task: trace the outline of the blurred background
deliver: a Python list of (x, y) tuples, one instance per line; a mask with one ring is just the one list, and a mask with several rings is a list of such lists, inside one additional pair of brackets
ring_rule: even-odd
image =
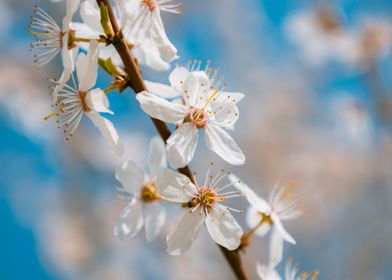
[[(392, 279), (392, 55), (392, 2), (388, 0), (307, 1), (303, 0), (209, 0), (184, 1), (183, 16), (163, 15), (167, 33), (179, 51), (181, 65), (191, 59), (212, 60), (213, 65), (220, 68), (229, 86), (227, 90), (244, 92), (247, 96), (240, 104), (240, 119), (233, 134), (247, 156), (246, 166), (238, 167), (224, 166), (224, 162), (200, 145), (190, 166), (203, 175), (210, 161), (235, 173), (265, 198), (279, 178), (283, 187), (295, 178), (298, 186), (296, 191), (305, 213), (302, 217), (287, 224), (287, 229), (297, 240), (297, 246), (285, 244), (285, 257), (291, 256), (307, 271), (320, 270), (320, 279)], [(120, 185), (114, 178), (114, 170), (121, 160), (112, 155), (95, 128), (87, 121), (83, 121), (74, 137), (67, 143), (53, 120), (44, 121), (43, 117), (52, 112), (47, 77), (58, 77), (61, 69), (59, 60), (38, 70), (34, 70), (29, 45), (34, 38), (25, 32), (35, 4), (39, 4), (59, 22), (63, 18), (64, 2), (19, 0), (1, 0), (0, 5), (0, 247), (0, 279), (201, 279), (234, 279), (232, 273), (205, 230), (188, 253), (180, 257), (167, 256), (164, 233), (154, 243), (146, 243), (142, 232), (136, 238), (120, 241), (113, 236), (112, 229), (121, 207), (115, 200), (116, 190)], [(130, 90), (120, 95), (110, 94), (111, 108), (116, 114), (110, 117), (126, 145), (128, 159), (144, 163), (149, 140), (156, 133), (148, 117), (141, 111)], [(267, 262), (268, 254), (268, 238), (256, 239), (243, 258), (252, 279), (256, 279), (255, 261)], [(167, 82), (168, 73), (155, 72), (144, 69), (144, 77), (150, 80)], [(178, 208), (170, 208), (168, 228), (179, 216)], [(110, 80), (102, 71), (97, 85), (104, 88)], [(246, 201), (240, 198), (233, 202), (234, 207), (246, 209)], [(237, 220), (247, 229), (243, 216), (236, 215)], [(282, 272), (285, 260), (277, 269)], [(74, 21), (81, 21), (78, 14)]]

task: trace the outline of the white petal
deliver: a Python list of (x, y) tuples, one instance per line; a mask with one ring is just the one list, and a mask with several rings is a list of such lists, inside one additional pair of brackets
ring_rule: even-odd
[(274, 226), (277, 230), (283, 239), (293, 244), (297, 244), (296, 243), (293, 237), (287, 232), (282, 223), (279, 217), (274, 213), (270, 215), (273, 222)]
[(95, 85), (97, 77), (98, 67), (99, 47), (99, 43), (94, 40), (90, 42), (88, 51), (87, 56), (83, 54), (79, 54), (76, 67), (77, 69), (77, 75), (79, 83), (79, 90), (86, 91)]
[(198, 130), (194, 124), (190, 123), (184, 123), (179, 126), (169, 138), (167, 141), (167, 154), (168, 160), (172, 168), (178, 168), (186, 166), (192, 159), (194, 155), (197, 146), (198, 140)]
[(66, 3), (66, 14), (63, 20), (63, 31), (67, 31), (71, 22), (73, 15), (76, 11), (78, 9), (80, 2), (80, 0), (67, 0)]
[(204, 71), (193, 71), (187, 78), (184, 82), (183, 91), (183, 97), (186, 102), (190, 105), (194, 107), (196, 107), (196, 106), (199, 101), (199, 99), (200, 95), (204, 95), (208, 93), (210, 90), (210, 83), (209, 79), (207, 75)]
[[(246, 218), (247, 224), (250, 228), (254, 228), (255, 227), (259, 224), (261, 220), (261, 216), (259, 211), (252, 207), (249, 207), (246, 214)], [(260, 225), (256, 231), (256, 234), (259, 236), (264, 236), (268, 233), (271, 228), (271, 225), (268, 223), (264, 222), (261, 226)]]
[(57, 82), (59, 83), (55, 86), (55, 88), (53, 92), (53, 104), (55, 104), (57, 102), (58, 94), (63, 88), (65, 84), (66, 84), (69, 79), (71, 74), (71, 70), (69, 69), (64, 69), (64, 70), (61, 76)]
[(169, 254), (174, 255), (179, 255), (189, 250), (193, 243), (196, 239), (201, 227), (202, 223), (205, 218), (205, 214), (200, 214), (198, 210), (193, 212), (186, 210), (182, 216), (179, 222), (172, 228), (167, 237), (167, 250)]
[(228, 133), (224, 131), (224, 130), (217, 126), (212, 124), (207, 124), (205, 138), (208, 147), (229, 163), (233, 165), (242, 165), (245, 161), (245, 157), (241, 150)]
[(122, 184), (124, 189), (128, 192), (132, 194), (137, 193), (144, 183), (144, 176), (145, 174), (143, 168), (141, 167), (137, 164), (131, 161), (127, 161), (120, 165), (116, 170), (115, 176), (118, 181)]
[(243, 93), (235, 92), (219, 92), (221, 93), (217, 95), (214, 102), (221, 104), (230, 105), (235, 105), (242, 100), (245, 96)]
[[(76, 37), (88, 38), (92, 39), (93, 38), (98, 38), (98, 36), (102, 33), (97, 30), (93, 29), (86, 24), (85, 23), (73, 22), (71, 24), (71, 28), (76, 31), (75, 32)], [(84, 46), (84, 45), (88, 46), (88, 43), (85, 43), (80, 45)], [(83, 47), (83, 49), (87, 49), (89, 47)]]
[(137, 100), (139, 101), (142, 108), (148, 115), (154, 118), (170, 123), (174, 123), (181, 120), (185, 118), (188, 113), (187, 108), (183, 105), (170, 102), (154, 94), (144, 91), (136, 95)]
[(69, 39), (68, 33), (65, 33), (61, 40), (63, 45), (61, 53), (63, 65), (64, 69), (70, 69), (72, 72), (74, 68), (74, 59), (73, 55), (77, 52), (73, 51), (76, 49), (70, 50), (68, 48), (68, 37)]
[(240, 245), (243, 232), (242, 228), (239, 225), (229, 211), (222, 206), (216, 205), (214, 209), (208, 214), (205, 221), (207, 229), (211, 236), (214, 241), (220, 245), (230, 250), (236, 249)]
[(158, 47), (149, 40), (144, 40), (143, 42), (137, 45), (133, 48), (132, 49), (132, 53), (137, 59), (140, 64), (145, 65), (157, 71), (164, 71), (169, 69), (170, 68), (170, 64), (164, 60), (162, 58), (159, 51)]
[(80, 15), (83, 21), (87, 26), (93, 30), (100, 32), (102, 32), (102, 27), (100, 23), (100, 12), (96, 3), (90, 3), (89, 1), (85, 1), (81, 4), (80, 11)]
[(176, 89), (177, 91), (182, 92), (184, 83), (187, 78), (190, 74), (189, 70), (187, 68), (183, 67), (178, 67), (174, 69), (169, 76), (169, 80), (172, 87)]
[(152, 37), (159, 49), (162, 59), (168, 62), (170, 62), (175, 59), (178, 58), (177, 54), (177, 50), (173, 44), (170, 41), (167, 36), (160, 16), (157, 16), (154, 21), (154, 24), (152, 28)]
[(133, 237), (138, 233), (143, 225), (142, 207), (141, 202), (138, 198), (133, 198), (126, 208), (125, 208), (120, 216), (117, 221), (116, 225), (114, 229), (114, 235), (121, 239), (123, 239), (129, 236)]
[(173, 87), (159, 83), (151, 82), (149, 81), (145, 81), (145, 83), (149, 92), (153, 93), (161, 97), (169, 99), (171, 98), (175, 98), (181, 96), (181, 92), (178, 91), (173, 88)]
[(275, 226), (274, 228), (273, 226), (270, 239), (270, 257), (269, 264), (271, 268), (273, 268), (278, 264), (281, 262), (283, 254), (283, 243), (284, 241), (280, 234), (277, 230)]
[(242, 182), (238, 177), (231, 173), (228, 177), (231, 182), (232, 182), (234, 187), (238, 189), (245, 197), (253, 208), (260, 212), (269, 214), (271, 210), (271, 208), (267, 202), (256, 194), (250, 187)]
[(160, 137), (156, 136), (151, 139), (148, 157), (149, 172), (150, 178), (152, 181), (157, 176), (158, 170), (161, 167), (166, 167), (166, 148), (164, 143)]
[(192, 195), (197, 193), (197, 187), (192, 183), (188, 177), (184, 175), (177, 172), (171, 171), (169, 168), (161, 167), (158, 172), (157, 180), (156, 183), (158, 192), (161, 197), (168, 200), (175, 202), (182, 203), (189, 202), (194, 196)]
[[(281, 278), (275, 269), (272, 269), (268, 267), (257, 262), (256, 265), (256, 269), (257, 273), (261, 280), (281, 280)], [(288, 280), (290, 279), (285, 279)]]
[(239, 118), (239, 110), (237, 106), (232, 104), (226, 106), (218, 107), (215, 108), (214, 106), (220, 106), (219, 105), (215, 103), (213, 107), (212, 105), (209, 110), (212, 112), (218, 112), (209, 120), (218, 126), (233, 130), (235, 124)]
[(112, 123), (108, 120), (102, 117), (98, 114), (92, 111), (92, 112), (87, 113), (87, 115), (92, 121), (95, 125), (100, 131), (109, 145), (113, 152), (119, 156), (122, 156), (124, 152), (124, 147), (120, 138), (117, 132)]
[(109, 101), (106, 95), (102, 90), (96, 89), (88, 92), (85, 99), (87, 106), (93, 110), (97, 112), (108, 113), (113, 114), (113, 113), (109, 108)]
[(145, 233), (147, 241), (151, 242), (153, 240), (158, 236), (164, 224), (166, 217), (166, 209), (159, 204), (159, 203), (154, 202), (152, 203), (148, 203), (144, 205), (144, 215)]

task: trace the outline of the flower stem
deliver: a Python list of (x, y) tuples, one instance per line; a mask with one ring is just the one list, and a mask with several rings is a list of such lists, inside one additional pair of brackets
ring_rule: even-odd
[(87, 38), (75, 37), (73, 39), (74, 42), (86, 42), (88, 43), (92, 41), (93, 40), (94, 40), (100, 43), (107, 43), (107, 40), (103, 38), (91, 39)]
[(105, 94), (106, 94), (112, 91), (117, 89), (117, 86), (116, 85), (112, 85), (102, 90)]
[[(120, 29), (115, 17), (111, 6), (108, 0), (96, 0), (99, 6), (102, 4), (106, 6), (109, 17), (116, 39), (111, 41), (117, 51), (124, 65), (125, 71), (129, 78), (130, 87), (134, 90), (135, 94), (148, 90), (147, 89), (144, 83), (141, 73), (135, 60), (131, 54), (128, 46), (123, 37), (121, 29)], [(236, 276), (238, 280), (246, 280), (249, 279), (243, 267), (238, 250), (231, 251), (221, 246), (219, 246), (226, 259)], [(151, 118), (153, 123), (161, 137), (166, 142), (169, 137), (170, 137), (171, 133), (166, 123), (157, 119)], [(191, 170), (188, 166), (178, 169), (179, 172), (189, 177), (193, 182), (194, 180)]]

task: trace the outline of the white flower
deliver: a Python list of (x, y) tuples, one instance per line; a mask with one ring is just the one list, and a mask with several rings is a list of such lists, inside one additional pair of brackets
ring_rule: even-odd
[(257, 235), (264, 236), (271, 228), (272, 230), (270, 241), (270, 266), (273, 268), (281, 261), (283, 252), (283, 242), (284, 240), (293, 244), (296, 243), (293, 237), (287, 232), (282, 223), (282, 221), (290, 220), (299, 217), (302, 213), (298, 206), (298, 201), (296, 197), (292, 195), (291, 190), (295, 186), (294, 182), (289, 188), (279, 188), (277, 184), (269, 195), (268, 202), (257, 195), (250, 187), (243, 183), (234, 175), (229, 175), (229, 179), (233, 182), (234, 186), (246, 197), (250, 205), (247, 214), (247, 224), (254, 230)]
[(122, 193), (119, 197), (125, 200), (130, 200), (129, 204), (126, 206), (118, 219), (114, 231), (114, 235), (122, 239), (129, 236), (135, 236), (144, 224), (146, 239), (150, 241), (157, 237), (165, 221), (166, 217), (165, 209), (158, 203), (160, 199), (157, 189), (156, 184), (158, 168), (166, 166), (165, 146), (162, 140), (158, 138), (152, 138), (150, 145), (148, 160), (149, 173), (137, 164), (130, 161), (126, 162), (119, 167), (116, 172), (116, 178), (123, 186)]
[[(292, 258), (288, 258), (285, 268), (284, 280), (316, 280), (319, 274), (318, 270), (312, 273), (304, 272), (298, 275), (299, 271), (299, 266), (293, 264), (293, 260)], [(271, 268), (263, 265), (259, 263), (256, 263), (256, 267), (257, 273), (261, 280), (282, 280), (282, 279), (274, 268)]]
[[(169, 78), (172, 86), (167, 86), (162, 84), (149, 82), (146, 83), (148, 90), (137, 95), (137, 99), (140, 103), (143, 110), (152, 117), (170, 123), (179, 123), (179, 126), (167, 141), (168, 160), (173, 168), (178, 168), (187, 165), (193, 158), (198, 141), (198, 129), (205, 129), (205, 140), (208, 147), (225, 160), (231, 164), (236, 165), (244, 164), (245, 158), (241, 150), (232, 138), (223, 128), (232, 128), (238, 118), (238, 109), (236, 105), (243, 97), (243, 93), (232, 93), (224, 92), (218, 87), (222, 81), (216, 81), (217, 71), (211, 71), (207, 63), (206, 71), (200, 71), (200, 61), (197, 66), (191, 68), (191, 71), (183, 67), (175, 68)], [(158, 96), (177, 96), (182, 93), (182, 102), (170, 102)]]
[(174, 255), (179, 255), (189, 250), (192, 244), (196, 239), (202, 224), (204, 222), (210, 235), (214, 241), (229, 250), (233, 250), (238, 248), (243, 231), (229, 211), (239, 211), (220, 204), (225, 200), (239, 195), (237, 191), (222, 192), (222, 191), (233, 184), (229, 184), (222, 186), (218, 186), (219, 182), (228, 175), (223, 171), (215, 176), (210, 176), (208, 171), (203, 185), (193, 184), (187, 176), (174, 172), (166, 168), (161, 168), (158, 176), (157, 185), (160, 196), (168, 201), (183, 204), (184, 212), (180, 220), (170, 231), (167, 237), (168, 253)]
[(383, 19), (364, 19), (355, 31), (348, 33), (347, 37), (350, 39), (350, 48), (343, 49), (339, 54), (342, 61), (350, 65), (362, 67), (371, 65), (374, 60), (384, 57), (390, 52), (392, 44), (392, 27), (391, 23)]
[[(137, 41), (133, 33), (129, 31), (130, 29), (129, 21), (131, 10), (134, 14), (138, 12), (136, 9), (138, 1), (130, 1), (124, 2), (120, 1), (120, 4), (115, 6), (118, 9), (114, 9), (116, 19), (119, 25), (122, 26), (124, 38), (131, 49), (133, 54), (141, 64), (146, 65), (156, 70), (167, 70), (170, 66), (170, 62), (178, 57), (176, 55), (177, 51), (168, 39), (165, 41), (155, 37), (154, 32), (149, 33), (149, 36), (144, 36), (142, 41), (140, 37)], [(100, 21), (100, 12), (95, 0), (87, 0), (81, 3), (80, 13), (83, 23), (72, 23), (72, 25), (76, 30), (77, 35), (81, 37), (92, 38), (96, 38), (104, 33)], [(122, 64), (121, 60), (114, 47), (112, 45), (108, 46), (102, 46), (100, 53), (103, 59), (111, 57), (114, 63), (118, 65)], [(143, 34), (146, 34), (145, 30), (141, 29)], [(134, 9), (130, 9), (133, 4)], [(81, 44), (82, 48), (86, 44)]]
[(61, 52), (64, 70), (59, 80), (59, 82), (53, 94), (53, 103), (57, 102), (57, 95), (64, 85), (69, 79), (71, 74), (74, 69), (74, 59), (77, 52), (76, 45), (72, 39), (75, 35), (75, 31), (70, 28), (70, 25), (73, 15), (79, 6), (80, 0), (66, 0), (66, 14), (63, 19), (62, 28), (60, 28), (53, 18), (42, 9), (37, 6), (36, 5), (34, 11), (37, 16), (32, 16), (29, 24), (29, 28), (28, 32), (37, 37), (36, 41), (31, 44), (32, 49), (36, 50), (34, 57), (34, 62), (37, 67), (45, 65), (49, 62), (60, 52)]
[(311, 65), (315, 66), (319, 66), (332, 59), (339, 59), (341, 54), (351, 48), (351, 39), (345, 35), (347, 35), (340, 20), (333, 11), (325, 8), (318, 8), (314, 10), (306, 10), (294, 13), (287, 21), (285, 25), (287, 35), (291, 41), (299, 47), (302, 56), (305, 61)]
[(90, 90), (96, 83), (98, 68), (98, 62), (99, 50), (97, 41), (91, 41), (87, 56), (82, 53), (78, 55), (76, 66), (76, 71), (79, 83), (79, 87), (76, 89), (68, 85), (61, 89), (58, 95), (58, 100), (56, 104), (60, 109), (45, 118), (45, 120), (55, 115), (59, 116), (58, 127), (63, 127), (66, 139), (69, 139), (76, 130), (84, 114), (86, 114), (100, 131), (113, 151), (117, 154), (121, 156), (124, 151), (123, 145), (112, 123), (108, 120), (100, 116), (99, 112), (114, 114), (109, 109), (109, 102), (105, 94), (102, 90), (98, 89)]
[(124, 9), (125, 13), (124, 17), (124, 33), (130, 42), (137, 45), (144, 42), (147, 39), (151, 40), (158, 48), (161, 56), (164, 60), (169, 62), (178, 57), (176, 49), (167, 37), (161, 17), (161, 12), (168, 12), (176, 14), (180, 14), (182, 9), (182, 5), (174, 0), (139, 0), (133, 1), (117, 0)]

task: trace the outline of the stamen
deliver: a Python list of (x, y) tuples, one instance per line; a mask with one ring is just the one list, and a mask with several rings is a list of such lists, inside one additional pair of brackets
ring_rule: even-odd
[(61, 107), (59, 110), (52, 113), (44, 117), (45, 122), (46, 121), (54, 116), (58, 116), (62, 113), (64, 113), (64, 111)]
[(203, 185), (206, 186), (208, 181), (208, 179), (210, 175), (211, 170), (213, 166), (213, 162), (210, 162), (210, 165), (207, 171)]

